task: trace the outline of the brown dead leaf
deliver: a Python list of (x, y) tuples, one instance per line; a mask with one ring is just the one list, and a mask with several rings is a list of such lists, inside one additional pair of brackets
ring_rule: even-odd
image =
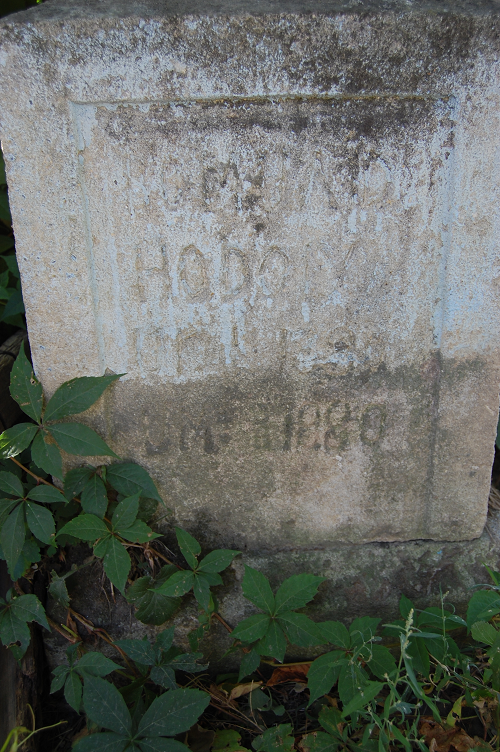
[(232, 700), (250, 693), (251, 692), (262, 685), (262, 681), (257, 681), (259, 682), (251, 681), (253, 682), (241, 684), (234, 687), (230, 692), (229, 699)]
[(425, 741), (431, 752), (467, 752), (475, 746), (474, 740), (464, 731), (458, 727), (454, 727), (450, 729), (446, 729), (435, 721), (430, 717), (424, 717), (419, 727), (419, 733), (425, 737)]
[(307, 681), (307, 674), (311, 664), (300, 664), (289, 666), (285, 666), (274, 669), (274, 670), (267, 684), (268, 688), (281, 683), (290, 682), (295, 682), (302, 683)]

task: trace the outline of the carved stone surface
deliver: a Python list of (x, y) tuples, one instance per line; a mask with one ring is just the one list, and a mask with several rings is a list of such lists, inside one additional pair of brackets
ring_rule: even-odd
[(499, 212), (500, 18), (491, 3), (400, 3), (192, 2), (163, 9), (160, 3), (55, 1), (3, 20), (0, 29), (0, 121), (35, 370), (49, 393), (71, 376), (126, 373), (88, 416), (119, 454), (147, 466), (177, 520), (210, 544), (223, 543), (255, 551), (330, 546), (334, 541), (352, 542), (475, 538), (484, 527), (498, 405), (499, 321)]

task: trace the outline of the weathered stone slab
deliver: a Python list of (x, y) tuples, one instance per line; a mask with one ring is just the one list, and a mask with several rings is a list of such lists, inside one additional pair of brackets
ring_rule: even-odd
[(90, 417), (118, 453), (147, 466), (177, 519), (211, 544), (223, 542), (252, 550), (320, 547), (345, 542), (475, 538), (484, 526), (498, 404), (499, 321), (499, 208), (500, 22), (497, 3), (387, 3), (236, 2), (174, 4), (118, 2), (53, 1), (3, 20), (1, 27), (1, 126), (34, 363), (48, 392), (68, 378), (110, 370), (126, 374)]

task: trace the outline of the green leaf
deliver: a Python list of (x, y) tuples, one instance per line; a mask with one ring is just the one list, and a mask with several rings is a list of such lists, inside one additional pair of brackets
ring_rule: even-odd
[(301, 748), (307, 749), (310, 752), (337, 752), (340, 745), (340, 741), (336, 739), (329, 734), (320, 731), (313, 734), (309, 734), (303, 737), (301, 741)]
[(171, 565), (165, 565), (154, 581), (150, 576), (140, 578), (133, 583), (127, 590), (127, 599), (129, 603), (135, 604), (138, 609), (136, 613), (136, 618), (145, 623), (157, 625), (162, 624), (174, 614), (178, 609), (181, 603), (180, 598), (171, 598), (163, 596), (157, 589), (165, 581), (177, 570), (175, 566)]
[(110, 537), (107, 550), (103, 558), (103, 564), (104, 570), (110, 581), (124, 594), (127, 579), (131, 568), (131, 562), (129, 554), (125, 548), (115, 537)]
[(62, 459), (58, 447), (54, 444), (50, 444), (46, 442), (41, 431), (35, 437), (31, 449), (32, 459), (38, 467), (42, 468), (47, 473), (57, 478), (62, 479), (63, 474), (62, 469)]
[(97, 541), (94, 545), (94, 555), (103, 558), (109, 550), (110, 541), (113, 536), (109, 531), (104, 537)]
[(155, 650), (146, 639), (140, 640), (134, 639), (115, 640), (115, 644), (125, 652), (127, 656), (137, 663), (148, 666), (154, 665), (156, 662), (156, 654)]
[(33, 534), (41, 541), (49, 546), (55, 542), (55, 525), (52, 513), (46, 508), (38, 504), (31, 502), (25, 502), (26, 506), (26, 518), (28, 526)]
[(338, 727), (343, 721), (341, 713), (339, 709), (334, 707), (323, 706), (319, 714), (319, 718), (318, 719), (322, 727), (330, 734), (339, 736), (340, 734)]
[(10, 393), (12, 397), (26, 414), (38, 423), (40, 422), (43, 398), (42, 395), (42, 385), (36, 378), (31, 364), (25, 354), (24, 349), (24, 342), (22, 342), (20, 350), (12, 368), (10, 382)]
[(280, 626), (283, 630), (291, 643), (301, 647), (308, 647), (325, 643), (322, 634), (315, 623), (310, 618), (303, 614), (298, 614), (292, 611), (281, 612), (277, 620)]
[(321, 656), (312, 663), (307, 676), (308, 686), (310, 693), (310, 698), (309, 705), (323, 695), (328, 694), (338, 679), (341, 667), (345, 661), (345, 655), (343, 651), (336, 650)]
[(0, 317), (0, 320), (4, 321), (9, 318), (21, 313), (21, 314), (25, 312), (24, 304), (22, 296), (22, 293), (20, 289), (16, 289), (12, 294), (9, 299)]
[[(2, 236), (4, 235), (0, 236), (0, 253), (3, 253), (2, 254), (6, 251), (14, 247), (15, 243), (14, 238), (11, 236)], [(6, 257), (4, 257), (4, 261)]]
[(210, 702), (210, 698), (208, 694), (195, 689), (180, 689), (169, 691), (155, 699), (140, 721), (138, 729), (138, 735), (151, 737), (166, 736), (173, 736), (186, 731), (197, 721)]
[(35, 541), (31, 536), (29, 539), (25, 540), (22, 550), (14, 570), (9, 570), (11, 577), (14, 581), (18, 579), (24, 575), (31, 564), (40, 561), (40, 550)]
[(350, 660), (345, 662), (341, 667), (339, 678), (338, 688), (340, 699), (345, 707), (358, 693), (361, 687), (365, 685), (369, 680), (367, 672), (361, 667), (357, 661)]
[(180, 598), (171, 598), (163, 595), (156, 590), (152, 589), (147, 591), (146, 595), (138, 605), (137, 610), (135, 615), (138, 620), (146, 624), (161, 625), (175, 614), (181, 604)]
[(266, 634), (262, 637), (257, 646), (257, 648), (261, 654), (273, 657), (280, 662), (283, 662), (287, 646), (286, 639), (282, 629), (275, 620), (271, 620)]
[(373, 644), (366, 647), (366, 659), (363, 651), (363, 657), (367, 662), (367, 666), (372, 673), (380, 680), (384, 680), (386, 674), (390, 676), (397, 670), (396, 661), (390, 652), (385, 646)]
[(93, 455), (100, 456), (107, 456), (118, 457), (101, 438), (95, 431), (87, 426), (79, 423), (58, 423), (49, 427), (48, 431), (62, 449), (68, 453), (83, 456), (89, 456)]
[(222, 549), (218, 550), (214, 550), (202, 559), (198, 567), (199, 572), (216, 573), (222, 571), (227, 568), (235, 557), (241, 553), (240, 551)]
[(349, 628), (349, 632), (353, 646), (361, 645), (364, 642), (368, 642), (372, 640), (375, 635), (380, 619), (369, 617), (359, 617), (361, 618), (354, 619)]
[(131, 496), (139, 492), (142, 497), (154, 499), (159, 502), (162, 501), (151, 478), (145, 469), (133, 463), (122, 463), (107, 466), (107, 480), (114, 489), (124, 496)]
[(242, 584), (243, 592), (246, 598), (252, 602), (256, 606), (270, 615), (274, 614), (275, 606), (275, 600), (269, 583), (266, 577), (260, 572), (246, 565), (245, 566), (245, 572)]
[(161, 537), (161, 534), (155, 533), (141, 520), (137, 519), (129, 528), (117, 530), (118, 534), (127, 541), (134, 542), (144, 543), (157, 538)]
[(276, 615), (303, 607), (316, 595), (319, 585), (326, 579), (321, 577), (308, 574), (299, 574), (290, 577), (282, 583), (275, 596), (276, 607), (275, 611)]
[(132, 727), (132, 719), (122, 696), (112, 684), (99, 677), (88, 676), (85, 681), (83, 699), (85, 711), (90, 719), (99, 726), (109, 729), (119, 734), (129, 735)]
[(43, 485), (39, 485), (30, 490), (26, 497), (28, 498), (41, 503), (66, 503), (67, 501), (62, 492), (51, 486)]
[(252, 743), (253, 748), (258, 752), (291, 752), (294, 745), (294, 738), (292, 735), (292, 728), (291, 724), (282, 724), (266, 729), (262, 736), (256, 738)]
[(129, 746), (129, 737), (111, 732), (104, 732), (102, 733), (93, 733), (80, 739), (73, 748), (72, 752), (124, 752), (125, 748), (133, 752)]
[(12, 473), (8, 472), (0, 472), (0, 489), (8, 494), (17, 498), (24, 498), (24, 491), (23, 486), (21, 482), (17, 476)]
[(59, 532), (58, 536), (62, 534), (69, 535), (84, 541), (94, 541), (110, 533), (104, 522), (98, 517), (94, 515), (82, 513), (68, 522)]
[(348, 630), (341, 622), (335, 621), (328, 621), (317, 624), (325, 640), (331, 644), (348, 650), (351, 646), (351, 639)]
[(180, 597), (189, 591), (194, 586), (194, 575), (192, 571), (179, 571), (174, 574), (162, 585), (158, 588), (158, 592), (160, 592), (164, 595), (170, 597)]
[(120, 532), (123, 529), (129, 528), (134, 522), (137, 516), (139, 505), (139, 494), (136, 494), (121, 501), (117, 506), (112, 517), (112, 522), (113, 530)]
[(355, 697), (343, 707), (342, 716), (344, 718), (352, 714), (352, 713), (365, 707), (380, 693), (385, 685), (381, 682), (376, 682), (368, 681), (359, 688)]
[(487, 621), (493, 616), (500, 613), (500, 593), (492, 590), (479, 590), (474, 593), (469, 601), (466, 620), (469, 630), (478, 621)]
[(162, 659), (162, 665), (166, 665), (163, 661), (167, 661), (169, 666), (176, 670), (181, 670), (181, 671), (194, 673), (205, 670), (208, 666), (208, 664), (203, 665), (197, 662), (203, 658), (203, 653), (183, 653), (170, 658), (167, 656)]
[(67, 678), (64, 688), (64, 696), (69, 705), (78, 713), (80, 712), (82, 696), (82, 683), (80, 678), (74, 671), (70, 671)]
[(63, 687), (70, 670), (67, 666), (57, 666), (53, 672), (54, 677), (51, 683), (50, 692), (52, 694), (59, 690)]
[(196, 574), (194, 578), (193, 591), (195, 598), (203, 610), (208, 611), (210, 602), (210, 586), (209, 582), (203, 574)]
[[(9, 272), (16, 278), (18, 279), (20, 278), (20, 274), (17, 262), (16, 254), (15, 253), (6, 255), (3, 257), (4, 262), (5, 262)], [(12, 238), (8, 239), (12, 241)]]
[(13, 571), (21, 553), (25, 539), (25, 519), (24, 504), (21, 503), (10, 513), (2, 527), (0, 534), (0, 542), (9, 570)]
[(165, 666), (161, 665), (159, 666), (154, 666), (151, 671), (150, 678), (154, 683), (167, 689), (177, 689), (178, 687), (175, 678), (175, 674), (173, 669), (167, 665)]
[(251, 643), (264, 637), (270, 625), (270, 617), (266, 614), (255, 614), (240, 622), (237, 625), (231, 634), (232, 639), (239, 640), (244, 643)]
[(9, 514), (12, 510), (20, 501), (19, 499), (0, 499), (0, 527), (2, 526)]
[(430, 661), (429, 654), (423, 639), (416, 639), (411, 636), (407, 652), (416, 671), (425, 677), (429, 677), (430, 671)]
[(198, 564), (197, 556), (201, 553), (201, 548), (198, 542), (188, 533), (184, 530), (176, 526), (175, 530), (178, 543), (182, 553), (189, 566), (194, 570)]
[(65, 580), (67, 578), (58, 576), (56, 572), (52, 569), (51, 574), (51, 581), (48, 590), (50, 596), (60, 605), (64, 608), (68, 608), (70, 600)]
[(108, 499), (106, 489), (102, 480), (97, 474), (93, 474), (84, 486), (81, 497), (81, 505), (83, 510), (88, 513), (94, 514), (102, 519), (106, 512), (108, 504)]
[(122, 374), (114, 374), (97, 377), (82, 377), (73, 379), (62, 384), (56, 391), (48, 403), (44, 415), (44, 421), (54, 421), (71, 415), (80, 413), (91, 407), (104, 392), (108, 385), (120, 378)]
[(38, 430), (38, 426), (28, 423), (20, 423), (4, 431), (0, 436), (0, 458), (7, 458), (17, 456), (29, 446)]
[(402, 617), (405, 621), (407, 620), (412, 608), (415, 614), (415, 608), (412, 602), (402, 593), (399, 603), (399, 609)]
[(103, 677), (116, 670), (121, 670), (122, 667), (112, 661), (99, 652), (92, 652), (84, 654), (76, 665), (75, 669), (82, 674), (86, 676), (89, 675)]
[(492, 624), (485, 622), (476, 622), (471, 629), (472, 636), (475, 640), (489, 645), (493, 645), (499, 634), (499, 633)]
[(152, 738), (141, 738), (138, 742), (141, 752), (189, 752), (189, 748), (181, 742), (173, 739), (162, 737)]
[(11, 217), (7, 191), (3, 190), (0, 193), (0, 217), (3, 221), (9, 225), (11, 225), (12, 221)]
[[(15, 646), (11, 648), (16, 659), (19, 660), (24, 654), (30, 643), (31, 636), (30, 631), (26, 623), (16, 617), (10, 606), (0, 612), (0, 638), (2, 642), (6, 647)], [(14, 645), (19, 642), (19, 646)]]
[(238, 680), (240, 683), (244, 678), (253, 673), (259, 668), (260, 664), (260, 656), (258, 652), (253, 649), (248, 652), (249, 653), (244, 653), (240, 665)]
[(22, 621), (27, 622), (35, 621), (50, 632), (50, 629), (43, 606), (35, 595), (28, 594), (17, 597), (11, 601), (11, 608), (16, 618)]
[(73, 469), (67, 472), (64, 481), (64, 494), (69, 501), (80, 493), (95, 472), (95, 468), (88, 466)]

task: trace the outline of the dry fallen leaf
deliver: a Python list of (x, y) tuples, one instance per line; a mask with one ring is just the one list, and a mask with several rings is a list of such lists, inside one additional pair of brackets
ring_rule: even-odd
[(300, 664), (276, 668), (273, 672), (267, 684), (268, 688), (284, 682), (292, 682), (305, 683), (307, 680), (307, 674), (311, 664)]
[(424, 717), (419, 727), (419, 733), (425, 737), (425, 741), (431, 752), (467, 752), (475, 747), (475, 742), (467, 733), (458, 727), (454, 727), (450, 729), (445, 729), (432, 718), (428, 717)]
[(229, 699), (232, 700), (250, 693), (251, 692), (262, 685), (262, 681), (257, 682), (253, 681), (252, 682), (238, 685), (232, 689), (230, 694)]

